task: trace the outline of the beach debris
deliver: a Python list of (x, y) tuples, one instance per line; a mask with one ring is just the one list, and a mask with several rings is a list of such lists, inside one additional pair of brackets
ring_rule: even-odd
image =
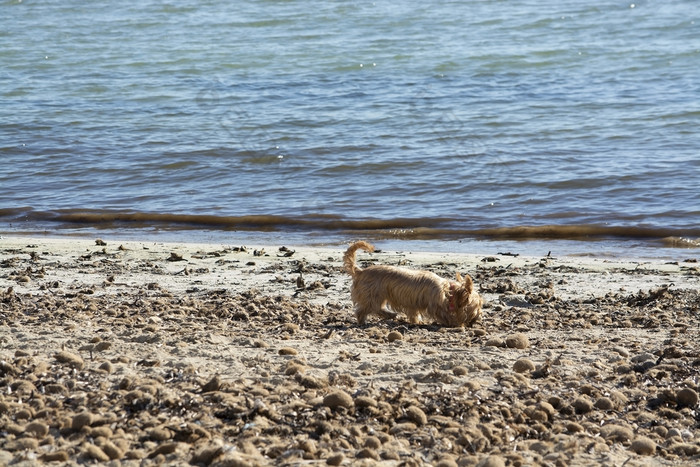
[(100, 238), (98, 238), (95, 240), (95, 244), (98, 246), (105, 246), (108, 244), (105, 241)]
[(174, 262), (183, 261), (187, 261), (183, 258), (182, 254), (180, 254), (176, 252), (171, 252), (169, 258), (168, 256), (167, 261)]
[(284, 246), (283, 246), (279, 248), (279, 252), (283, 253), (281, 254), (283, 255), (276, 255), (279, 257), (290, 257), (294, 255), (295, 254), (295, 250), (291, 250), (288, 248)]

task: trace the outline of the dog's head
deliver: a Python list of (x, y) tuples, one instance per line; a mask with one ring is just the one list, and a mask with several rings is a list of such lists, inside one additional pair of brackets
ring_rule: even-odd
[(474, 323), (481, 315), (481, 309), (483, 304), (483, 300), (475, 290), (472, 278), (467, 274), (463, 277), (457, 271), (457, 282), (452, 284), (451, 289), (450, 304), (450, 313), (454, 318), (450, 324), (457, 326), (468, 326)]

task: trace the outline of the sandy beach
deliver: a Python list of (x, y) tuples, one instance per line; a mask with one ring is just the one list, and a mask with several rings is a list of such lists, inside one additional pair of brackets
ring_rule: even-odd
[(700, 268), (692, 250), (679, 250), (678, 262), (516, 256), (504, 252), (482, 255), (381, 251), (357, 256), (361, 264), (386, 264), (430, 270), (446, 278), (468, 272), (485, 300), (484, 317), (471, 328), (457, 329), (372, 319), (362, 327), (355, 322), (349, 295), (350, 278), (342, 270), (343, 247), (327, 249), (277, 245), (178, 244), (87, 238), (4, 237), (0, 247), (0, 465), (78, 464), (243, 466), (270, 465), (598, 466), (692, 465), (700, 463)]

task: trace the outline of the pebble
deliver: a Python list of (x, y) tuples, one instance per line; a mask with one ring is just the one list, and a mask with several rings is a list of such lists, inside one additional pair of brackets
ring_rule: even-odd
[(499, 456), (488, 456), (480, 461), (475, 467), (505, 467), (505, 461)]
[(633, 438), (634, 434), (630, 428), (618, 425), (606, 425), (601, 428), (600, 433), (603, 438), (610, 441), (619, 442), (624, 442), (628, 441)]
[(326, 459), (326, 463), (327, 465), (338, 466), (342, 464), (345, 458), (344, 454), (339, 452), (333, 454)]
[(389, 332), (387, 336), (387, 341), (392, 342), (403, 339), (403, 335), (399, 332), (394, 330), (394, 331)]
[(376, 437), (374, 436), (370, 436), (366, 438), (364, 443), (364, 447), (376, 450), (380, 449), (382, 445), (381, 441)]
[(105, 454), (112, 460), (116, 460), (120, 459), (124, 457), (124, 452), (117, 446), (109, 440), (105, 440), (100, 447)]
[(640, 455), (654, 455), (656, 452), (656, 443), (650, 439), (646, 437), (637, 437), (631, 444), (629, 449), (633, 452)]
[(505, 341), (508, 348), (525, 349), (529, 347), (529, 339), (525, 334), (521, 333), (516, 333), (511, 335), (507, 336)]
[(534, 371), (536, 367), (534, 363), (529, 359), (525, 358), (521, 358), (516, 361), (513, 366), (513, 370), (517, 373), (524, 373)]
[(110, 374), (114, 372), (114, 366), (111, 362), (107, 361), (101, 364), (98, 368)]
[(458, 467), (458, 465), (456, 461), (452, 458), (448, 457), (442, 457), (438, 462), (435, 467)]
[(78, 355), (70, 352), (65, 351), (61, 351), (54, 355), (54, 358), (59, 362), (67, 365), (78, 370), (82, 370), (84, 366), (84, 362), (82, 358)]
[(39, 421), (35, 421), (26, 425), (24, 431), (28, 433), (37, 438), (41, 439), (47, 436), (49, 432), (49, 427), (44, 423)]
[(411, 421), (415, 423), (419, 426), (425, 425), (427, 422), (427, 417), (423, 410), (415, 406), (411, 406), (406, 409), (406, 417)]
[(572, 405), (578, 414), (584, 414), (590, 412), (593, 408), (593, 403), (588, 398), (584, 396), (580, 396), (574, 401)]
[(76, 415), (72, 418), (71, 427), (72, 431), (80, 431), (83, 427), (88, 426), (94, 423), (95, 418), (93, 414), (89, 412), (83, 412)]
[(505, 341), (501, 338), (496, 337), (492, 337), (488, 339), (484, 345), (486, 346), (499, 347), (505, 347), (506, 345)]
[(196, 451), (191, 460), (191, 464), (197, 465), (200, 464), (208, 465), (212, 463), (216, 458), (222, 454), (223, 448), (220, 442), (215, 444), (205, 446), (197, 451)]
[(294, 355), (298, 355), (298, 351), (296, 349), (289, 347), (286, 347), (279, 349), (278, 353), (280, 354), (278, 355), (289, 355), (293, 356)]
[(694, 390), (690, 388), (684, 388), (677, 392), (676, 397), (676, 401), (680, 406), (684, 406), (692, 408), (696, 407), (698, 405), (699, 399), (698, 393)]
[(148, 433), (149, 438), (154, 441), (165, 441), (171, 439), (173, 435), (172, 431), (164, 427), (160, 426), (156, 427), (150, 429)]
[(613, 402), (610, 398), (606, 397), (601, 397), (596, 400), (594, 407), (600, 410), (608, 411), (614, 409), (614, 404)]
[(217, 391), (221, 388), (222, 384), (222, 383), (221, 379), (219, 375), (216, 375), (210, 379), (206, 384), (202, 385), (202, 392), (205, 393), (210, 392)]
[(584, 431), (584, 430), (583, 426), (578, 423), (574, 422), (567, 422), (566, 427), (567, 431), (571, 433), (580, 433)]
[(377, 407), (377, 403), (376, 399), (373, 398), (368, 396), (358, 396), (354, 401), (356, 406), (361, 408), (372, 407)]
[(376, 451), (370, 448), (362, 448), (361, 450), (357, 452), (356, 457), (356, 458), (361, 459), (372, 459), (376, 461), (380, 461), (380, 458)]
[(332, 409), (336, 409), (340, 407), (349, 408), (347, 409), (354, 407), (354, 402), (352, 398), (349, 394), (342, 390), (337, 390), (326, 395), (323, 400), (323, 405)]
[(457, 366), (453, 367), (452, 371), (455, 376), (464, 376), (468, 374), (468, 369), (464, 366)]
[(109, 462), (110, 458), (104, 451), (97, 446), (89, 444), (84, 447), (83, 452), (85, 456), (93, 459), (99, 462)]
[(160, 455), (166, 455), (174, 453), (177, 449), (181, 443), (175, 442), (171, 442), (169, 443), (164, 443), (160, 445), (149, 454), (147, 458), (154, 458)]
[(38, 458), (44, 462), (67, 462), (69, 459), (69, 454), (65, 450), (53, 451), (55, 452), (45, 453)]

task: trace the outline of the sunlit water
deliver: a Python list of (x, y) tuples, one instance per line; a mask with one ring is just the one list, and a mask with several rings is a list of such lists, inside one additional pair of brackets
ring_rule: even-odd
[(132, 235), (155, 230), (191, 229), (217, 240), (245, 230), (245, 239), (276, 237), (323, 243), (365, 237), (394, 242), (429, 241), (423, 245), (450, 250), (475, 247), (474, 241), (572, 238), (571, 232), (535, 230), (524, 237), (512, 228), (524, 226), (587, 226), (565, 250), (596, 253), (602, 249), (616, 255), (673, 245), (678, 238), (700, 238), (700, 10), (689, 0), (660, 2), (486, 1), (385, 2), (311, 1), (143, 1), (135, 3), (12, 0), (0, 3), (0, 232), (76, 232), (105, 229)]

